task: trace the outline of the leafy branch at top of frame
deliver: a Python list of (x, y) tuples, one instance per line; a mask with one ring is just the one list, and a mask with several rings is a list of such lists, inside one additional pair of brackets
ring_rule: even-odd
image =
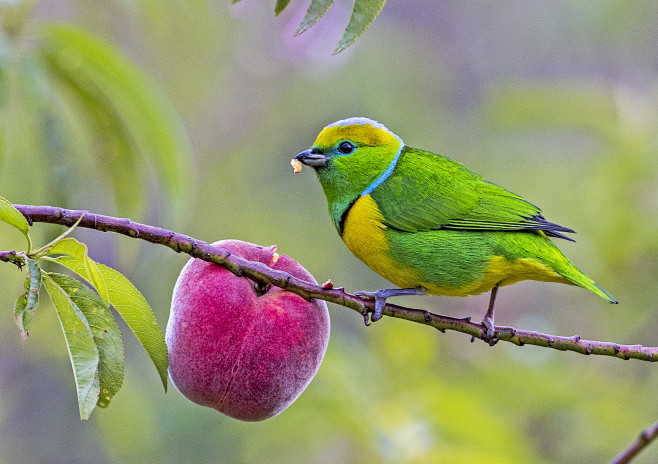
[[(377, 17), (385, 5), (386, 0), (354, 0), (353, 7), (349, 21), (341, 38), (336, 48), (333, 53), (337, 54), (349, 47), (363, 34)], [(312, 0), (303, 19), (294, 35), (299, 35), (311, 28), (323, 17), (334, 4), (334, 0)], [(289, 4), (291, 0), (277, 0), (274, 9), (276, 15), (279, 15)], [(233, 3), (237, 3), (241, 0), (233, 0)]]

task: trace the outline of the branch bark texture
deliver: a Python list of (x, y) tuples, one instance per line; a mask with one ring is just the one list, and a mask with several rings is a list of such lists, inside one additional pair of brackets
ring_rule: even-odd
[[(343, 288), (330, 288), (301, 280), (285, 272), (272, 269), (263, 264), (246, 260), (232, 254), (228, 251), (215, 248), (203, 241), (165, 229), (135, 222), (129, 219), (101, 215), (79, 210), (72, 210), (48, 206), (14, 205), (25, 217), (31, 226), (36, 221), (71, 226), (83, 216), (78, 226), (106, 232), (112, 232), (166, 246), (177, 252), (183, 252), (193, 257), (217, 264), (238, 275), (244, 276), (256, 281), (269, 283), (295, 293), (307, 299), (317, 298), (349, 308), (363, 315), (374, 311), (374, 301), (347, 293)], [(647, 347), (640, 345), (623, 345), (618, 343), (586, 340), (577, 335), (566, 337), (516, 329), (512, 327), (496, 326), (495, 331), (498, 340), (512, 343), (521, 346), (526, 344), (589, 355), (602, 355), (625, 359), (635, 359), (647, 361), (658, 361), (658, 347)], [(441, 331), (452, 330), (470, 335), (473, 339), (484, 339), (485, 333), (482, 325), (467, 318), (457, 318), (440, 315), (424, 310), (410, 308), (387, 303), (382, 314), (430, 326)], [(11, 255), (6, 253), (5, 258), (11, 259)]]
[(658, 436), (658, 422), (655, 422), (653, 425), (641, 432), (636, 440), (624, 450), (611, 460), (608, 464), (624, 464), (628, 463), (650, 443)]

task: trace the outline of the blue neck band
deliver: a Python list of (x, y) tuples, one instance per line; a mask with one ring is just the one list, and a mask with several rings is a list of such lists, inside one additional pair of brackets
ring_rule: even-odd
[(392, 160), (390, 164), (385, 171), (366, 188), (361, 194), (362, 197), (369, 195), (389, 177), (393, 172), (396, 166), (402, 151), (404, 144), (401, 142), (400, 147)]

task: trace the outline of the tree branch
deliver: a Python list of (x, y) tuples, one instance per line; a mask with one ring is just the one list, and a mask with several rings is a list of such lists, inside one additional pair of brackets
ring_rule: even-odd
[(631, 462), (631, 460), (658, 436), (658, 422), (655, 422), (651, 427), (641, 432), (636, 440), (627, 448), (621, 452), (607, 464), (625, 464)]
[[(47, 206), (14, 205), (26, 218), (31, 226), (36, 221), (71, 226), (84, 214), (78, 226), (106, 232), (113, 232), (169, 247), (177, 252), (184, 252), (193, 257), (218, 264), (237, 275), (245, 276), (257, 281), (269, 283), (300, 295), (306, 299), (317, 298), (350, 308), (361, 314), (374, 311), (374, 301), (347, 293), (344, 289), (318, 285), (298, 279), (286, 272), (274, 270), (263, 264), (246, 260), (232, 254), (228, 251), (215, 248), (203, 241), (168, 230), (134, 222), (126, 218), (118, 218), (90, 213), (86, 211), (72, 210)], [(586, 355), (602, 355), (625, 359), (635, 359), (647, 361), (658, 361), (658, 347), (645, 347), (641, 345), (622, 345), (617, 343), (585, 340), (577, 335), (569, 337), (551, 335), (533, 331), (518, 330), (512, 327), (496, 326), (495, 330), (498, 340), (513, 343), (519, 346), (526, 344), (551, 348), (563, 351), (571, 351)], [(482, 324), (472, 322), (467, 318), (456, 318), (436, 314), (426, 311), (387, 303), (382, 314), (434, 327), (440, 331), (451, 330), (471, 335), (472, 339), (483, 339), (485, 333)]]

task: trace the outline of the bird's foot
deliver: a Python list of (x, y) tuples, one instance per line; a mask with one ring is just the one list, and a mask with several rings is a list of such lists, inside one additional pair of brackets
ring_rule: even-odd
[(374, 299), (375, 303), (375, 310), (373, 314), (369, 317), (368, 311), (364, 308), (364, 322), (366, 326), (370, 325), (370, 322), (375, 322), (381, 319), (384, 306), (385, 306), (387, 297), (394, 296), (389, 294), (389, 290), (381, 289), (374, 292), (361, 291), (355, 292), (355, 296), (365, 297), (367, 298)]
[(394, 296), (413, 295), (423, 295), (427, 293), (427, 290), (420, 288), (396, 289), (380, 289), (374, 292), (360, 291), (354, 293), (355, 296), (365, 297), (367, 298), (374, 299), (375, 303), (375, 311), (370, 317), (370, 322), (368, 319), (368, 313), (365, 308), (363, 313), (365, 325), (368, 326), (371, 322), (375, 322), (381, 319), (383, 310), (386, 303), (386, 299)]
[(500, 284), (499, 282), (492, 288), (491, 293), (488, 309), (482, 321), (482, 325), (484, 329), (481, 339), (490, 345), (490, 346), (494, 346), (499, 340), (499, 335), (497, 338), (494, 323), (494, 305), (496, 297)]
[(499, 338), (496, 334), (495, 330), (494, 321), (492, 317), (488, 317), (486, 314), (482, 321), (482, 325), (484, 329), (482, 337), (483, 341), (493, 347), (499, 340)]

